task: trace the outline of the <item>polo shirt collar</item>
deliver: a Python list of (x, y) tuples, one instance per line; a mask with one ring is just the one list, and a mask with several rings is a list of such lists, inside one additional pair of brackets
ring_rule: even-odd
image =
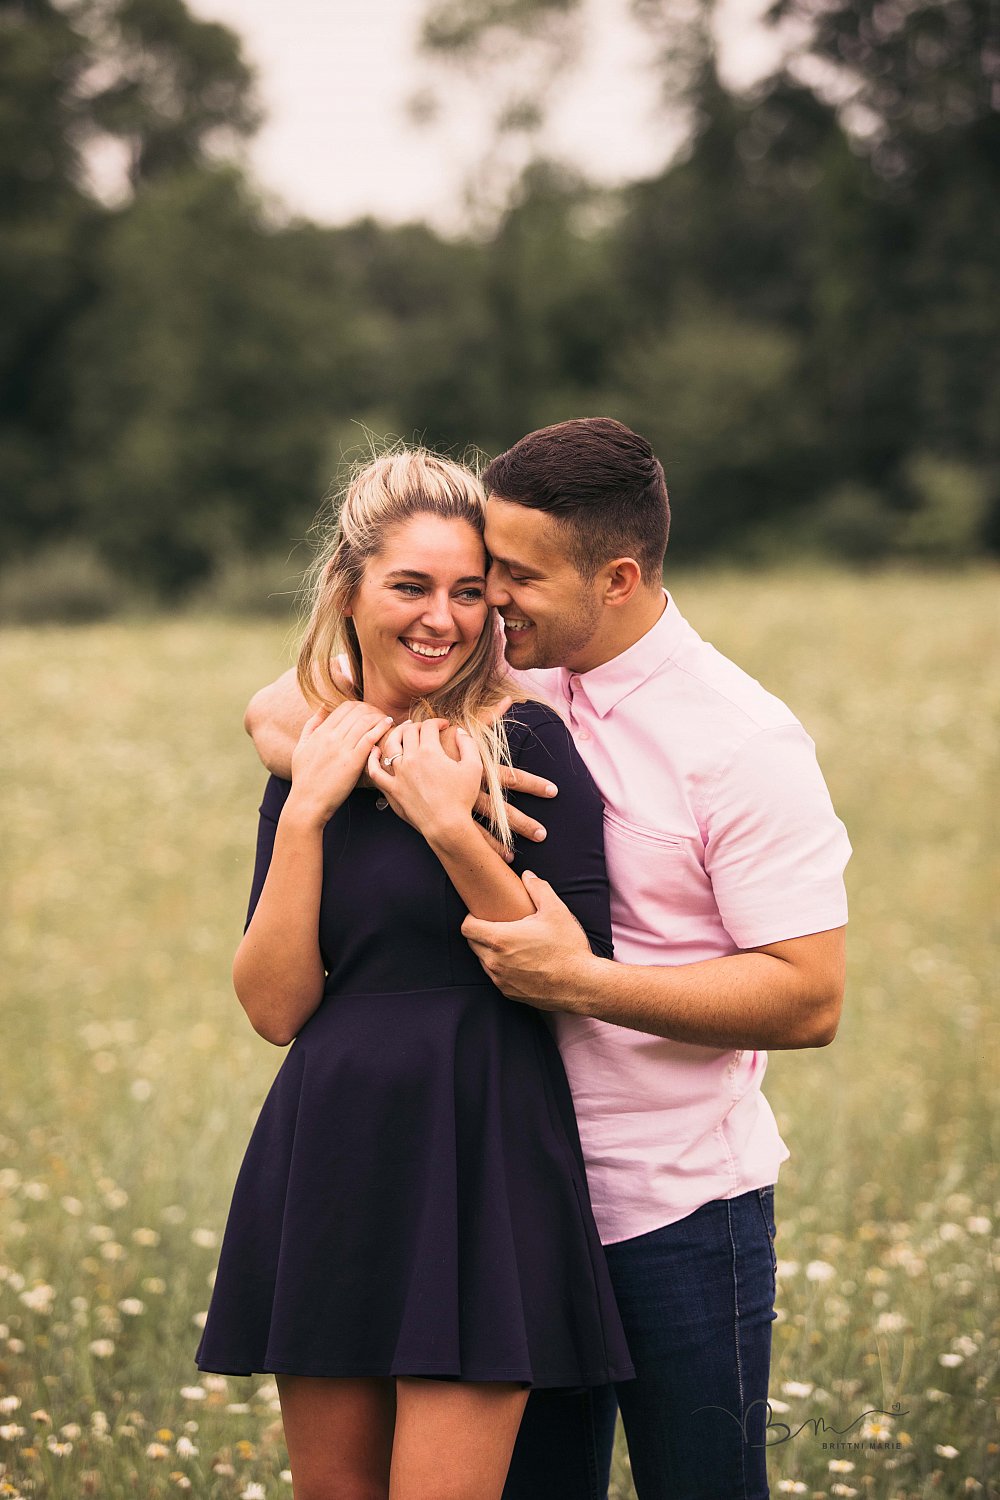
[(664, 590), (666, 605), (660, 617), (648, 631), (618, 656), (583, 674), (574, 674), (561, 667), (562, 689), (568, 700), (582, 692), (598, 716), (603, 719), (623, 699), (643, 683), (661, 666), (672, 657), (680, 642), (685, 623), (682, 615), (668, 592)]

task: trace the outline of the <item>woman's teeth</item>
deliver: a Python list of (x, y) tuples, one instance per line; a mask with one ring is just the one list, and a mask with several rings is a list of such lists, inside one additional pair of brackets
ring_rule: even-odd
[(454, 643), (448, 643), (439, 647), (433, 647), (412, 642), (404, 638), (400, 638), (402, 643), (409, 651), (422, 657), (435, 659), (444, 657), (448, 655)]

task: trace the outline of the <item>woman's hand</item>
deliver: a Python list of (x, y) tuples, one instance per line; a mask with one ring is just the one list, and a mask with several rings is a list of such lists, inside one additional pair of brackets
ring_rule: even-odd
[(353, 789), (375, 745), (392, 721), (390, 717), (366, 703), (353, 700), (315, 712), (305, 724), (292, 755), (292, 788), (287, 801), (317, 823), (326, 824)]
[(368, 775), (397, 813), (419, 830), (430, 843), (470, 824), (472, 811), (479, 794), (483, 770), (480, 755), (471, 737), (463, 729), (456, 730), (454, 746), (459, 756), (455, 760), (442, 741), (442, 732), (450, 730), (446, 719), (430, 719), (417, 724), (409, 721), (387, 734), (380, 751), (373, 747), (368, 758)]

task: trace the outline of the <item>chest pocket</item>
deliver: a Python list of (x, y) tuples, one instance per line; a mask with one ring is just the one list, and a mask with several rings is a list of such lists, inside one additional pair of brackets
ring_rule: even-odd
[(612, 919), (616, 929), (656, 941), (668, 938), (674, 923), (681, 914), (688, 915), (707, 896), (711, 903), (710, 884), (700, 860), (701, 841), (685, 836), (637, 826), (605, 808), (604, 821), (605, 851), (611, 894)]

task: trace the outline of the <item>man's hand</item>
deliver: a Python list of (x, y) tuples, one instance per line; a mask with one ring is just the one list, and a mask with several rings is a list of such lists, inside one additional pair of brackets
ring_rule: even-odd
[(593, 958), (586, 933), (549, 883), (527, 870), (522, 881), (536, 909), (533, 915), (511, 922), (489, 922), (467, 915), (461, 929), (491, 980), (507, 996), (545, 1010), (572, 1010), (572, 996), (583, 992), (582, 976)]

